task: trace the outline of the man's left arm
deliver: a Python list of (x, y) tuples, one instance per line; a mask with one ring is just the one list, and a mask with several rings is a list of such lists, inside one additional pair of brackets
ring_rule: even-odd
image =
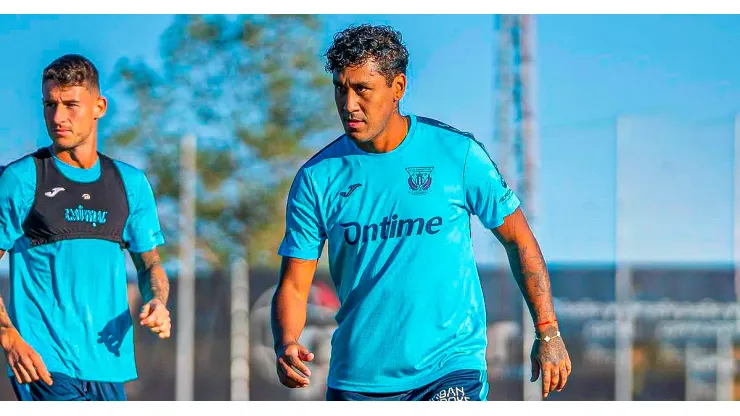
[(521, 209), (517, 208), (513, 213), (505, 217), (503, 224), (492, 231), (505, 248), (511, 269), (527, 304), (535, 326), (536, 340), (531, 351), (532, 375), (531, 382), (536, 381), (542, 371), (543, 396), (547, 397), (550, 392), (563, 389), (571, 372), (571, 361), (563, 340), (560, 336), (552, 299), (550, 280), (545, 261), (538, 243), (531, 230)]
[(559, 334), (552, 299), (549, 276), (541, 250), (520, 207), (520, 200), (509, 187), (482, 144), (471, 140), (465, 160), (463, 176), (463, 187), (465, 191), (466, 206), (470, 212), (478, 216), (485, 227), (493, 231), (506, 250), (512, 272), (527, 304), (534, 323), (537, 337), (531, 353), (532, 369), (532, 382), (536, 381), (542, 370), (544, 398), (554, 390), (560, 391), (564, 387), (571, 370), (571, 363), (563, 341)]
[(550, 336), (556, 335), (557, 327), (551, 292), (550, 280), (545, 261), (538, 243), (533, 234), (521, 209), (517, 208), (513, 213), (505, 217), (502, 225), (492, 230), (494, 234), (505, 248), (511, 269), (523, 295), (524, 295), (533, 320), (540, 332), (551, 332)]
[(138, 285), (144, 302), (139, 315), (141, 325), (147, 327), (162, 339), (170, 337), (171, 325), (170, 313), (167, 307), (170, 286), (168, 278), (157, 250), (158, 246), (164, 244), (164, 238), (162, 234), (153, 190), (145, 175), (139, 171), (133, 171), (129, 168), (125, 170), (129, 175), (126, 182), (129, 188), (130, 214), (124, 230), (124, 239), (129, 245), (129, 252), (137, 271)]
[(168, 277), (162, 265), (156, 248), (143, 253), (130, 253), (137, 270), (138, 284), (144, 303), (139, 316), (141, 325), (147, 327), (162, 339), (169, 338), (171, 329), (171, 322), (170, 313), (167, 307), (170, 286)]

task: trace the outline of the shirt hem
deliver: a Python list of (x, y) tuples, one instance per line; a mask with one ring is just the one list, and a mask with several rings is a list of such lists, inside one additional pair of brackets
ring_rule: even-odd
[[(90, 382), (115, 383), (125, 383), (139, 379), (137, 370), (132, 373), (121, 376), (106, 376), (98, 374), (89, 374), (81, 372), (76, 372), (63, 368), (51, 367), (47, 370), (51, 373), (58, 373), (74, 379)], [(6, 377), (9, 379), (14, 377), (10, 367), (6, 365)]]
[(365, 393), (397, 393), (417, 389), (438, 380), (451, 372), (465, 370), (487, 371), (486, 364), (478, 359), (468, 359), (457, 363), (453, 365), (446, 366), (426, 375), (411, 378), (411, 380), (404, 383), (384, 384), (386, 385), (359, 383), (348, 381), (327, 380), (327, 387), (337, 390)]

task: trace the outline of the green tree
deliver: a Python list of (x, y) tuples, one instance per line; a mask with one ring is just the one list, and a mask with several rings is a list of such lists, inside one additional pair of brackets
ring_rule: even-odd
[(116, 107), (110, 138), (116, 155), (130, 152), (142, 158), (148, 177), (154, 186), (161, 215), (170, 256), (177, 253), (177, 209), (179, 190), (179, 142), (184, 133), (196, 135), (198, 144), (197, 240), (198, 256), (212, 266), (225, 267), (230, 255), (243, 255), (246, 246), (251, 264), (276, 265), (278, 258), (275, 252), (282, 238), (284, 226), (285, 198), (297, 169), (316, 149), (315, 138), (327, 142), (325, 134), (333, 121), (331, 79), (323, 70), (320, 47), (321, 24), (315, 16), (178, 16), (162, 36), (162, 68), (123, 58), (117, 65), (115, 85), (125, 93)]

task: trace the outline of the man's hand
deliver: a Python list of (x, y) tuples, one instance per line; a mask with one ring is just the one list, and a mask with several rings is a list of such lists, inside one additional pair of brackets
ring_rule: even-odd
[(139, 316), (140, 320), (140, 325), (148, 327), (152, 333), (158, 334), (160, 339), (165, 339), (170, 337), (171, 325), (171, 320), (170, 313), (165, 305), (158, 299), (154, 299), (141, 307), (141, 312)]
[(141, 253), (130, 252), (132, 259), (137, 270), (139, 287), (145, 303), (141, 309), (140, 317), (140, 325), (148, 327), (152, 333), (158, 334), (160, 339), (165, 339), (170, 337), (171, 325), (170, 313), (166, 306), (169, 294), (169, 280), (162, 266), (158, 252), (156, 248), (149, 251)]
[(287, 387), (292, 388), (306, 387), (309, 383), (310, 371), (304, 363), (314, 360), (314, 354), (297, 342), (305, 325), (306, 319), (308, 299), (313, 278), (318, 260), (307, 260), (287, 257), (283, 257), (278, 285), (272, 299), (271, 318), (273, 337), (273, 345), (276, 352), (276, 369), (280, 382)]
[[(550, 392), (556, 391), (560, 392), (565, 387), (568, 378), (571, 373), (571, 361), (563, 340), (560, 336), (555, 337), (557, 334), (557, 329), (551, 327), (541, 333), (536, 337), (541, 340), (535, 340), (531, 353), (532, 373), (531, 382), (538, 380), (541, 370), (542, 376), (542, 390), (543, 398), (546, 398)], [(549, 342), (542, 340), (546, 335), (551, 337)]]
[(287, 387), (292, 388), (301, 388), (306, 387), (309, 383), (310, 371), (304, 362), (311, 362), (314, 358), (314, 354), (308, 351), (309, 350), (297, 343), (292, 343), (282, 346), (277, 353), (277, 372), (280, 382)]
[(15, 328), (5, 328), (0, 330), (0, 344), (5, 353), (6, 359), (18, 383), (23, 384), (43, 380), (48, 386), (53, 384), (51, 376), (38, 353), (36, 353), (30, 345), (25, 342)]

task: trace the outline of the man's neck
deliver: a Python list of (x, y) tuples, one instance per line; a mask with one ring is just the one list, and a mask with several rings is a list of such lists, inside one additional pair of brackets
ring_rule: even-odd
[(51, 150), (59, 160), (71, 166), (85, 169), (89, 169), (94, 166), (98, 159), (96, 140), (94, 138), (90, 138), (89, 140), (71, 149), (66, 150), (57, 148), (56, 145), (52, 144)]
[(392, 115), (385, 129), (375, 138), (368, 142), (360, 144), (360, 148), (370, 153), (386, 153), (391, 151), (398, 147), (403, 141), (407, 135), (410, 124), (407, 118), (397, 112)]

